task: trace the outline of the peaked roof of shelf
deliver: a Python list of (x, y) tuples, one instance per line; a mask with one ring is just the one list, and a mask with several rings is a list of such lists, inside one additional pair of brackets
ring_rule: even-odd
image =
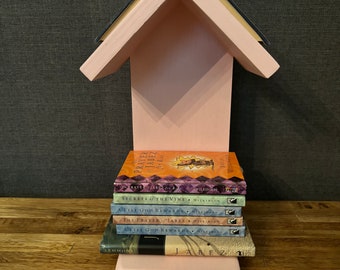
[(255, 26), (237, 7), (232, 1), (219, 0), (131, 0), (124, 8), (111, 22), (105, 29), (105, 31), (97, 38), (103, 41), (90, 57), (85, 62), (80, 69), (91, 81), (108, 75), (117, 71), (122, 64), (126, 61), (142, 39), (175, 7), (180, 3), (184, 5), (187, 9), (197, 15), (210, 29), (226, 48), (231, 55), (247, 70), (260, 76), (268, 78), (279, 68), (278, 64), (258, 41), (267, 43), (267, 40), (261, 32)]
[[(270, 41), (248, 16), (243, 12), (233, 0), (220, 0), (225, 2), (226, 7), (232, 12), (234, 16), (237, 16), (239, 21), (241, 21), (243, 25), (245, 25), (252, 34), (258, 41), (263, 43), (266, 45), (270, 45)], [(102, 42), (106, 37), (112, 30), (116, 21), (118, 22), (133, 6), (136, 0), (129, 0), (117, 14), (115, 14), (111, 21), (107, 24), (103, 30), (95, 39), (96, 42)]]

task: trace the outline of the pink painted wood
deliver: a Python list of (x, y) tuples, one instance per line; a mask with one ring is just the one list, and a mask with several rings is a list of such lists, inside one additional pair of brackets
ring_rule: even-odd
[(194, 16), (184, 5), (180, 4), (147, 36), (130, 57), (131, 71), (134, 150), (190, 150), (213, 151), (229, 151), (229, 137), (230, 115), (233, 58), (205, 25)]

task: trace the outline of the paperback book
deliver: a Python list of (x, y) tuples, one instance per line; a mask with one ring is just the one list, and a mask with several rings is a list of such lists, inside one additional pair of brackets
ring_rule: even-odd
[(244, 195), (203, 195), (197, 196), (197, 194), (164, 194), (142, 193), (138, 194), (132, 193), (113, 193), (113, 203), (118, 204), (152, 204), (156, 205), (158, 204), (181, 205), (185, 205), (208, 206), (234, 206), (245, 207), (246, 199)]
[(242, 257), (255, 256), (255, 247), (250, 233), (247, 227), (245, 237), (225, 237), (203, 236), (182, 236), (160, 235), (143, 235), (121, 234), (117, 234), (116, 229), (111, 217), (104, 232), (102, 240), (100, 244), (100, 253), (127, 254), (141, 254), (173, 256), (225, 256)]
[(245, 237), (245, 226), (211, 226), (189, 225), (178, 225), (150, 224), (146, 225), (142, 224), (116, 224), (117, 234), (131, 234), (154, 235), (175, 235), (198, 236), (215, 236), (222, 237), (220, 236), (237, 237)]
[(193, 216), (142, 216), (138, 215), (134, 216), (130, 215), (113, 215), (113, 222), (116, 224), (143, 224), (147, 225), (149, 224), (178, 225), (189, 225), (212, 226), (235, 226), (239, 225), (239, 226), (243, 225), (243, 217), (232, 218), (228, 217), (215, 217)]
[(205, 216), (210, 217), (242, 217), (242, 207), (236, 207), (214, 206), (204, 206), (176, 205), (165, 205), (157, 204), (159, 205), (143, 204), (118, 204), (111, 202), (111, 213), (115, 215), (146, 215), (169, 216)]
[(114, 182), (114, 193), (168, 193), (191, 194), (235, 194), (246, 195), (246, 183), (240, 166), (234, 152), (204, 152), (162, 151), (130, 151), (117, 177)]

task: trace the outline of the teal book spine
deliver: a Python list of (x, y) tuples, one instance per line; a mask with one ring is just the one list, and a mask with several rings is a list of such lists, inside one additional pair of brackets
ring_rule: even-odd
[(223, 237), (227, 236), (240, 237), (245, 237), (245, 226), (205, 226), (185, 225), (181, 226), (175, 225), (165, 225), (161, 224), (151, 225), (129, 224), (116, 224), (117, 234), (126, 234), (149, 235), (174, 235), (197, 236), (216, 236)]
[(242, 217), (242, 207), (208, 206), (201, 206), (169, 205), (160, 205), (138, 204), (119, 204), (111, 203), (111, 213), (115, 215), (148, 215), (171, 216), (200, 216), (223, 217)]
[(131, 193), (113, 193), (113, 202), (116, 204), (141, 204), (180, 205), (191, 205), (214, 206), (234, 206), (245, 207), (246, 199), (244, 195), (208, 195), (186, 194), (157, 194), (141, 193), (137, 194)]

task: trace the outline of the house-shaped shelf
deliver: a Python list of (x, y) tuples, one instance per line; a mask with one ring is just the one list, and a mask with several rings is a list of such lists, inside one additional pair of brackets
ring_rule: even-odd
[(268, 78), (280, 67), (260, 43), (261, 36), (238, 11), (230, 1), (217, 0), (134, 0), (129, 4), (103, 35), (101, 44), (80, 68), (89, 80), (99, 79), (115, 72), (130, 58), (133, 131), (134, 150), (176, 150), (229, 151), (229, 137), (232, 81), (233, 59), (235, 58), (245, 69), (262, 77)]

